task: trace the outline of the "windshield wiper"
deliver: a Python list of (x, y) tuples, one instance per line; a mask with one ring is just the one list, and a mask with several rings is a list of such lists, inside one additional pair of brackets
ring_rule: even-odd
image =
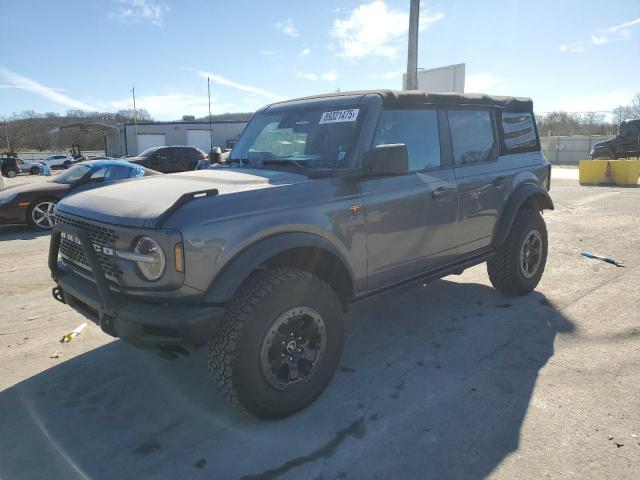
[(266, 160), (262, 161), (263, 165), (294, 165), (300, 169), (305, 169), (305, 166), (301, 163), (295, 160), (291, 159), (273, 159), (271, 160)]
[(239, 164), (241, 167), (250, 162), (248, 158), (228, 158), (226, 162), (226, 163), (230, 164), (235, 162), (239, 163)]

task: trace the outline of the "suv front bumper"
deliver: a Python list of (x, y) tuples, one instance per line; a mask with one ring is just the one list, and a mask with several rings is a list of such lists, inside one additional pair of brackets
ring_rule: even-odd
[[(56, 225), (52, 231), (49, 255), (49, 266), (52, 277), (58, 286), (53, 289), (53, 296), (57, 300), (67, 304), (100, 326), (104, 332), (141, 348), (156, 348), (165, 351), (172, 346), (197, 346), (206, 343), (215, 328), (222, 319), (225, 312), (222, 306), (161, 303), (148, 303), (136, 300), (111, 290), (89, 237), (83, 230), (67, 225)], [(93, 275), (94, 283), (62, 267), (58, 260), (61, 231), (72, 234), (79, 238)]]

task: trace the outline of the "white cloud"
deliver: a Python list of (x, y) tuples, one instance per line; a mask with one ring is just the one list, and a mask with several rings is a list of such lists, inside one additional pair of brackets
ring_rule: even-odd
[[(404, 42), (408, 31), (408, 11), (391, 8), (382, 0), (376, 0), (366, 4), (362, 4), (352, 10), (348, 18), (335, 20), (330, 35), (339, 48), (338, 56), (348, 59), (355, 59), (370, 56), (379, 56), (389, 58), (395, 58), (404, 46)], [(428, 9), (420, 14), (420, 29), (425, 28), (444, 17), (443, 13), (431, 13)]]
[(5, 87), (12, 87), (26, 90), (41, 96), (59, 105), (71, 108), (92, 111), (99, 110), (94, 106), (89, 104), (69, 97), (60, 93), (53, 88), (48, 87), (33, 80), (11, 71), (1, 66), (0, 67), (0, 77), (9, 84)]
[(596, 45), (600, 45), (616, 41), (629, 39), (631, 36), (631, 30), (635, 27), (640, 25), (640, 18), (630, 21), (604, 29), (601, 29), (594, 33), (591, 38), (592, 43)]
[(335, 70), (331, 70), (322, 74), (322, 78), (327, 81), (332, 82), (336, 80), (337, 80), (338, 76), (337, 72)]
[(318, 79), (318, 75), (314, 73), (298, 73), (297, 76), (304, 79), (314, 81)]
[(311, 49), (307, 48), (304, 48), (299, 54), (300, 57), (304, 57), (309, 55), (311, 53)]
[(467, 76), (465, 83), (465, 91), (473, 93), (502, 94), (506, 94), (509, 88), (508, 80), (487, 72), (483, 72), (481, 73), (474, 74)]
[[(200, 117), (208, 115), (208, 97), (205, 95), (195, 95), (178, 92), (172, 93), (136, 96), (136, 107), (142, 109), (146, 109), (154, 119), (161, 120), (174, 120), (179, 119), (184, 115), (193, 115)], [(105, 110), (132, 109), (132, 99), (129, 97), (118, 100), (100, 103)], [(215, 96), (211, 96), (211, 103), (212, 113), (223, 113), (233, 106), (228, 103), (218, 103)]]
[(126, 23), (138, 23), (147, 22), (157, 26), (163, 26), (164, 22), (163, 15), (170, 11), (170, 7), (162, 0), (117, 0), (118, 5), (115, 11), (110, 16), (111, 19)]
[(576, 42), (567, 44), (562, 44), (559, 46), (559, 50), (564, 53), (582, 53), (585, 49), (582, 43), (580, 42)]
[(299, 34), (295, 27), (294, 27), (292, 18), (288, 18), (282, 22), (277, 22), (275, 25), (278, 30), (283, 33), (289, 36), (294, 38), (299, 36)]
[(276, 101), (285, 100), (286, 97), (270, 92), (258, 87), (236, 82), (214, 73), (198, 70), (194, 70), (198, 75), (204, 78), (210, 78), (215, 83), (233, 88), (242, 91), (255, 95), (259, 95)]

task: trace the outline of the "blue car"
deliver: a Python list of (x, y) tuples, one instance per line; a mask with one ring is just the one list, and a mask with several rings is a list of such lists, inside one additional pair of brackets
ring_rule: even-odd
[(152, 175), (160, 175), (160, 173), (123, 160), (100, 160), (85, 162), (75, 165), (48, 181), (20, 185), (0, 189), (0, 224), (27, 224), (38, 230), (50, 230), (55, 222), (55, 211), (57, 203), (65, 196), (78, 191), (96, 187), (103, 183), (118, 181)]

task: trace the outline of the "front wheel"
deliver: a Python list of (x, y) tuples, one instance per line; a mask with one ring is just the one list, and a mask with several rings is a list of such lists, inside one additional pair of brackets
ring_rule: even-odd
[(14, 170), (9, 170), (6, 172), (6, 176), (9, 178), (15, 178), (17, 174)]
[(517, 214), (510, 231), (503, 245), (497, 249), (495, 256), (487, 262), (487, 268), (491, 284), (503, 293), (509, 295), (524, 295), (535, 289), (541, 279), (546, 263), (548, 244), (546, 225), (540, 213), (530, 209), (521, 209)]
[(57, 201), (53, 199), (40, 199), (32, 203), (28, 210), (27, 216), (28, 223), (33, 229), (40, 230), (51, 230), (55, 223), (55, 212)]
[(30, 170), (30, 174), (33, 175), (38, 175), (40, 171), (41, 170), (37, 167), (32, 167)]
[(209, 346), (209, 364), (211, 376), (218, 387), (230, 402), (263, 419), (274, 419), (286, 417), (312, 403), (326, 387), (334, 374), (341, 354), (343, 338), (342, 308), (336, 293), (326, 282), (307, 272), (285, 268), (255, 272), (240, 289), (228, 306), (225, 319), (217, 332), (212, 336)]
[(72, 164), (72, 162), (67, 160), (63, 164), (63, 168), (66, 169), (70, 168), (70, 167)]

